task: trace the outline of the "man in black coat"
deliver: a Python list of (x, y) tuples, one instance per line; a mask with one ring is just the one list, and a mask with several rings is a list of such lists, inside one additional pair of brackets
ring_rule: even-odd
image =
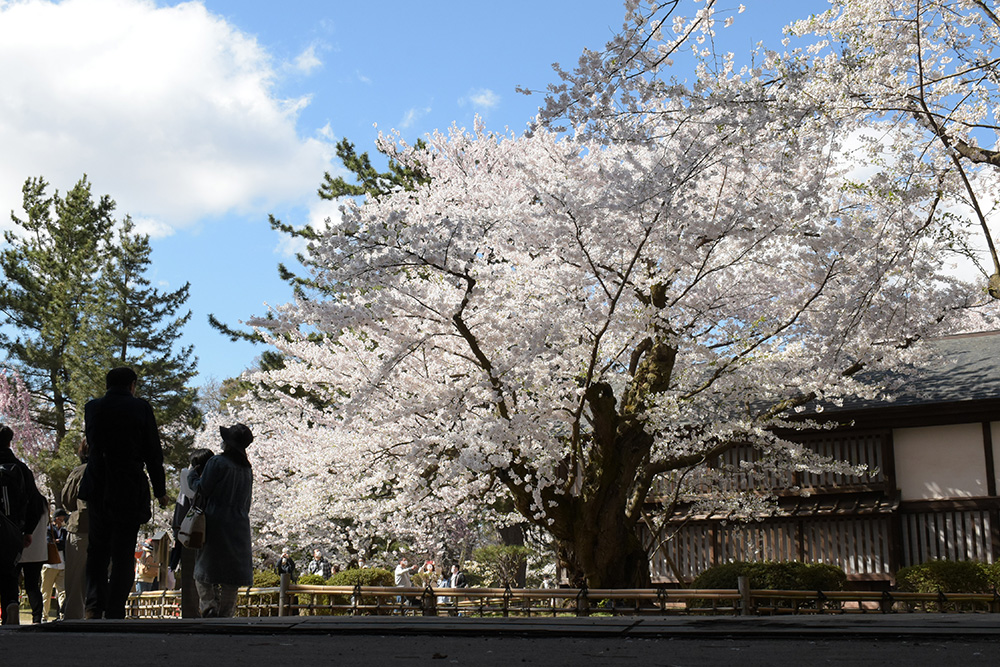
[(78, 497), (86, 501), (89, 514), (89, 540), (87, 552), (87, 571), (86, 618), (124, 618), (126, 603), (134, 582), (134, 551), (140, 526), (150, 520), (150, 482), (161, 508), (167, 505), (163, 455), (154, 414), (148, 402), (134, 396), (138, 376), (129, 368), (116, 368), (108, 372), (106, 379), (107, 392), (103, 397), (89, 401), (85, 407), (85, 428), (89, 457)]
[(10, 427), (0, 424), (0, 474), (3, 478), (0, 487), (0, 562), (0, 606), (3, 610), (2, 624), (19, 624), (17, 565), (23, 547), (30, 545), (35, 527), (45, 511), (45, 500), (38, 490), (32, 473), (28, 467), (16, 457), (11, 448), (14, 433)]

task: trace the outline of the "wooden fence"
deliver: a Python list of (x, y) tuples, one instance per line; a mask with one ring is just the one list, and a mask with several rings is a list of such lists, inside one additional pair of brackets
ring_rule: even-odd
[[(281, 587), (240, 589), (236, 615), (240, 616), (381, 615), (491, 617), (552, 617), (604, 615), (748, 615), (942, 612), (947, 613), (1000, 613), (999, 594), (874, 592), (870, 591), (822, 591), (752, 590), (744, 583), (740, 589), (708, 590), (682, 589), (578, 589), (416, 588), (300, 585), (284, 582)], [(135, 618), (181, 618), (181, 591), (161, 591), (131, 595), (126, 615)]]

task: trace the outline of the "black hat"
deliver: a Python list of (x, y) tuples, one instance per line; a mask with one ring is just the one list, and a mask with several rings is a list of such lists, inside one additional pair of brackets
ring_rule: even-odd
[(54, 512), (53, 517), (56, 518), (63, 517), (67, 517), (69, 516), (69, 512), (63, 508), (59, 508)]
[(253, 442), (253, 435), (248, 427), (240, 423), (227, 427), (220, 427), (220, 433), (224, 442), (235, 444), (245, 449)]

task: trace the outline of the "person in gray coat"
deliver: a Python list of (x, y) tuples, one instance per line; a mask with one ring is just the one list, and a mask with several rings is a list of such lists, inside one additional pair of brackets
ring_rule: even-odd
[(203, 508), (206, 519), (205, 543), (199, 552), (195, 563), (194, 574), (195, 583), (200, 599), (200, 610), (203, 617), (232, 617), (235, 607), (238, 587), (251, 585), (253, 580), (252, 563), (251, 532), (249, 518), (252, 490), (252, 469), (245, 450), (253, 442), (253, 435), (247, 426), (238, 423), (230, 427), (220, 427), (224, 452), (209, 459), (200, 475), (194, 469), (189, 475), (189, 485), (196, 494), (196, 504)]

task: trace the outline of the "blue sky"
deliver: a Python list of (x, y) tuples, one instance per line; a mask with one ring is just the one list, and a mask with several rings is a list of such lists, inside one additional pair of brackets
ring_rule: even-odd
[[(276, 264), (290, 261), (288, 244), (267, 226), (268, 213), (297, 226), (335, 213), (314, 195), (325, 171), (337, 171), (332, 146), (343, 136), (370, 152), (378, 131), (398, 130), (408, 141), (453, 123), (469, 128), (478, 113), (490, 129), (520, 131), (531, 118), (542, 97), (516, 94), (517, 85), (539, 90), (554, 79), (551, 63), (573, 64), (584, 47), (599, 48), (622, 25), (623, 7), (617, 0), (507, 0), (502, 3), (385, 0), (375, 3), (335, 0), (208, 0), (183, 3), (146, 0), (0, 0), (0, 228), (9, 226), (7, 212), (20, 209), (20, 187), (28, 176), (44, 176), (53, 187), (65, 192), (86, 172), (97, 195), (108, 194), (153, 238), (153, 283), (170, 290), (190, 281), (192, 318), (183, 337), (199, 358), (199, 381), (235, 376), (251, 364), (260, 350), (246, 343), (232, 343), (207, 326), (209, 312), (232, 325), (288, 300), (291, 291), (277, 277)], [(825, 0), (742, 0), (747, 9), (724, 35), (729, 49), (746, 52), (759, 39), (777, 46), (783, 24), (825, 8)], [(719, 5), (735, 10), (739, 3), (722, 0)]]

